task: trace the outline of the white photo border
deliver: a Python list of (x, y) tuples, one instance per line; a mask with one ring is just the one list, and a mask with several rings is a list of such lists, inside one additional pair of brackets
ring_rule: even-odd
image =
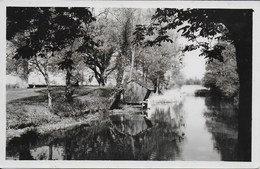
[[(260, 84), (260, 6), (260, 1), (71, 1), (66, 1), (58, 0), (54, 1), (48, 0), (42, 1), (22, 0), (13, 0), (7, 1), (0, 1), (0, 17), (1, 21), (0, 42), (1, 47), (0, 54), (0, 95), (1, 93), (0, 102), (0, 167), (3, 168), (260, 168), (260, 92), (259, 88)], [(223, 162), (187, 161), (95, 161), (91, 160), (79, 161), (72, 160), (68, 161), (18, 161), (6, 160), (5, 154), (6, 140), (6, 77), (5, 78), (6, 69), (6, 6), (22, 6), (26, 7), (33, 6), (74, 7), (106, 7), (129, 8), (155, 8), (159, 7), (176, 8), (211, 8), (218, 9), (216, 8), (235, 9), (253, 9), (253, 66), (253, 76), (252, 85), (253, 90), (252, 113), (252, 162)]]

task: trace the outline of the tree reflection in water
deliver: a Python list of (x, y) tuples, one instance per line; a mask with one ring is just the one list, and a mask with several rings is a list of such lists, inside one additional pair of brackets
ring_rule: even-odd
[[(204, 156), (207, 153), (211, 154), (215, 151), (221, 155), (221, 160), (226, 161), (237, 161), (237, 138), (238, 134), (237, 127), (237, 110), (231, 102), (220, 100), (215, 100), (210, 98), (203, 98), (203, 105), (205, 100), (206, 110), (199, 108), (197, 114), (186, 107), (195, 102), (188, 102), (156, 104), (149, 110), (148, 115), (154, 125), (150, 128), (148, 128), (142, 115), (130, 115), (126, 113), (110, 115), (110, 118), (105, 121), (98, 121), (94, 124), (77, 126), (70, 129), (54, 131), (48, 134), (40, 135), (32, 131), (27, 133), (20, 138), (16, 138), (8, 142), (7, 149), (7, 159), (12, 159), (29, 160), (33, 159), (40, 160), (183, 160), (188, 159), (183, 152), (186, 150), (189, 155), (194, 151), (198, 153), (202, 152), (195, 147), (198, 142), (198, 147), (208, 148), (209, 150), (202, 151)], [(204, 141), (202, 144), (206, 143), (213, 144), (214, 149), (210, 146), (202, 145), (199, 140), (203, 138), (197, 138), (197, 142), (193, 143), (194, 141), (189, 132), (203, 132), (199, 135), (205, 135), (204, 130), (194, 130), (189, 123), (193, 121), (193, 117), (203, 113), (204, 116), (202, 121), (206, 120), (207, 132), (212, 133), (208, 141)], [(187, 121), (189, 116), (191, 121)], [(199, 133), (194, 133), (195, 136)], [(189, 143), (192, 145), (187, 145)]]
[(180, 153), (181, 152), (180, 145), (184, 138), (184, 134), (181, 129), (184, 125), (183, 120), (183, 116), (181, 113), (182, 103), (173, 106), (170, 104), (158, 105), (152, 113), (151, 115), (151, 119), (154, 123), (154, 127), (153, 127), (146, 132), (138, 134), (135, 138), (136, 142), (137, 155), (137, 159), (148, 160), (174, 160), (179, 159)]
[[(69, 130), (59, 130), (43, 136), (38, 137), (36, 142), (31, 142), (30, 138), (25, 142), (9, 141), (7, 148), (7, 155), (8, 159), (17, 159), (22, 160), (26, 159), (29, 160), (33, 159), (40, 160), (55, 160), (59, 159), (68, 160), (100, 160), (98, 159), (107, 160), (111, 159), (124, 160), (129, 160), (134, 158), (133, 149), (133, 139), (130, 135), (124, 134), (115, 129), (113, 125), (110, 121), (105, 121), (95, 125), (95, 127), (83, 126), (79, 126)], [(17, 140), (24, 140), (24, 135)]]
[(92, 127), (84, 125), (65, 130), (58, 130), (48, 134), (35, 137), (34, 141), (25, 138), (33, 137), (32, 133), (27, 134), (16, 140), (21, 140), (19, 141), (9, 141), (7, 148), (7, 157), (10, 159), (25, 159), (29, 160), (33, 159), (40, 160), (174, 160), (179, 155), (180, 151), (179, 145), (182, 141), (182, 137), (180, 128), (180, 115), (175, 115), (176, 108), (179, 108), (183, 105), (179, 105), (171, 108), (168, 105), (166, 109), (157, 108), (153, 114), (151, 119), (154, 124), (152, 128), (147, 129), (143, 116), (144, 115), (136, 115), (132, 116), (125, 114), (121, 114), (116, 116), (110, 120), (99, 122)]
[(221, 156), (221, 160), (226, 161), (234, 161), (238, 160), (238, 153), (237, 149), (238, 139), (238, 118), (237, 114), (238, 109), (235, 107), (233, 102), (226, 100), (222, 100), (214, 98), (206, 97), (205, 99), (205, 103), (208, 109), (209, 110), (204, 113), (204, 117), (206, 118), (206, 125), (208, 129), (208, 131), (212, 133), (214, 144), (214, 148), (219, 152)]

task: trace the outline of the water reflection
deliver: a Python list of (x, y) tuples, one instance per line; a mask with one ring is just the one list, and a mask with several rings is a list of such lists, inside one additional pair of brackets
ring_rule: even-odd
[(184, 105), (183, 110), (185, 113), (185, 124), (186, 122), (185, 130), (185, 134), (186, 138), (184, 144), (183, 142), (182, 160), (188, 160), (192, 161), (196, 160), (203, 161), (218, 161), (220, 160), (220, 156), (218, 152), (214, 150), (214, 146), (211, 132), (208, 131), (206, 125), (206, 120), (203, 115), (207, 108), (205, 105), (205, 98), (195, 97), (191, 96), (187, 96), (184, 101)]
[(225, 160), (232, 161), (237, 159), (237, 152), (236, 148), (237, 140), (237, 111), (233, 104), (226, 101), (216, 100), (209, 98), (196, 97), (191, 94), (195, 90), (186, 86), (185, 91), (187, 88), (190, 94), (184, 93), (184, 89), (180, 90), (184, 97), (178, 96), (178, 101), (169, 101), (161, 103), (157, 103), (150, 107), (148, 112), (148, 116), (152, 123), (152, 127), (147, 126), (144, 115), (131, 115), (127, 112), (108, 116), (106, 121), (99, 121), (94, 125), (83, 125), (64, 130), (58, 130), (48, 134), (40, 135), (35, 131), (31, 131), (19, 138), (15, 138), (9, 142), (8, 141), (6, 159), (29, 160), (33, 159), (38, 160), (209, 160), (214, 161)]
[(100, 159), (105, 160), (155, 160), (174, 160), (180, 154), (179, 144), (182, 140), (181, 134), (179, 133), (178, 126), (179, 124), (175, 118), (171, 118), (171, 110), (164, 111), (161, 109), (156, 109), (156, 113), (154, 114), (152, 119), (153, 123), (153, 127), (148, 129), (145, 121), (142, 115), (136, 115), (132, 116), (125, 114), (120, 114), (111, 116), (112, 122), (107, 122), (103, 124), (98, 124), (98, 127), (88, 127), (82, 126), (66, 131), (56, 131), (47, 135), (38, 138), (36, 143), (32, 143), (29, 139), (26, 143), (19, 143), (20, 146), (17, 147), (17, 143), (13, 144), (10, 142), (7, 148), (7, 157), (15, 157), (14, 152), (18, 152), (19, 156), (15, 158), (22, 160), (24, 159), (47, 160), (96, 160)]
[(221, 160), (224, 161), (237, 161), (238, 159), (238, 153), (237, 149), (238, 139), (238, 118), (237, 113), (238, 111), (236, 106), (234, 106), (233, 102), (226, 100), (221, 100), (214, 98), (206, 98), (205, 103), (208, 107), (208, 111), (205, 112), (204, 115), (206, 119), (206, 123), (207, 129), (211, 132), (213, 136), (214, 146), (215, 150), (221, 155)]
[(181, 150), (180, 146), (184, 138), (184, 134), (181, 129), (184, 125), (182, 118), (183, 118), (181, 114), (182, 103), (175, 105), (167, 104), (157, 105), (154, 109), (149, 112), (151, 119), (154, 124), (154, 127), (150, 129), (146, 132), (140, 134), (135, 137), (138, 153), (137, 159), (148, 160), (175, 160), (179, 159)]

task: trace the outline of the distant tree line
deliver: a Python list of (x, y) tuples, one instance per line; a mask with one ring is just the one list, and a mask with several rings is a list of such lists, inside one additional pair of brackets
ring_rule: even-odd
[(186, 80), (185, 80), (184, 84), (189, 85), (202, 85), (202, 81), (199, 79), (195, 77), (196, 78), (190, 78)]

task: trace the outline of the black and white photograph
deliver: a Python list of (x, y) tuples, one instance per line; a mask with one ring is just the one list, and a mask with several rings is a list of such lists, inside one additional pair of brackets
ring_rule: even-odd
[(135, 7), (95, 7), (87, 4), (83, 6), (34, 6), (14, 5), (6, 6), (5, 27), (5, 59), (5, 134), (5, 161), (46, 160), (86, 161), (90, 160), (113, 161), (200, 161), (226, 162), (252, 162), (253, 158), (252, 110), (253, 76), (253, 42), (254, 8), (183, 8), (171, 6), (166, 8), (141, 6)]

